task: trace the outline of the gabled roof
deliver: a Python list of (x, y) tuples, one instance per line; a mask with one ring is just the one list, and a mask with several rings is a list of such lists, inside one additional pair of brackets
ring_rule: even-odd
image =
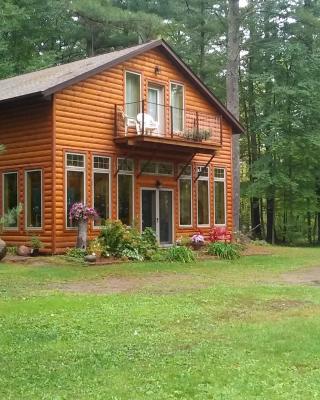
[(192, 71), (163, 39), (151, 41), (143, 44), (112, 52), (57, 66), (29, 73), (6, 79), (0, 81), (0, 102), (3, 102), (20, 98), (32, 96), (48, 96), (71, 85), (117, 65), (133, 57), (155, 48), (158, 48), (164, 52), (181, 71), (185, 75), (190, 79), (193, 83), (204, 95), (221, 113), (232, 125), (234, 133), (240, 133), (244, 131), (243, 127), (240, 123), (214, 95), (210, 90)]

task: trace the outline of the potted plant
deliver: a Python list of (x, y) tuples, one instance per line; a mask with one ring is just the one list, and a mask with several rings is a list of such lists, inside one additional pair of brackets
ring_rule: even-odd
[(212, 134), (212, 133), (211, 129), (206, 129), (193, 127), (193, 128), (186, 130), (183, 135), (185, 139), (200, 142), (205, 141), (211, 138)]
[(87, 245), (87, 228), (89, 219), (94, 219), (98, 217), (98, 215), (94, 208), (88, 207), (82, 203), (74, 203), (71, 208), (69, 213), (69, 217), (71, 222), (76, 222), (78, 226), (78, 232), (76, 246), (77, 248), (86, 249)]
[(44, 245), (42, 241), (36, 236), (32, 236), (30, 240), (30, 246), (31, 248), (30, 255), (34, 257), (37, 256), (39, 256), (40, 252), (40, 249), (44, 247)]
[(205, 242), (204, 237), (199, 231), (198, 233), (194, 234), (191, 239), (191, 244), (194, 250), (198, 250), (203, 246)]

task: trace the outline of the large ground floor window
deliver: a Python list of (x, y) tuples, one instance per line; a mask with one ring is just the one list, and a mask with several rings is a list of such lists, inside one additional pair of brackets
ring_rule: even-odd
[[(3, 200), (2, 198), (3, 204), (3, 213), (6, 214), (18, 206), (18, 172), (9, 172), (3, 174)], [(13, 215), (11, 219), (4, 222), (4, 228), (18, 228), (18, 219), (16, 215)]]
[(98, 218), (94, 222), (94, 226), (99, 226), (103, 225), (106, 219), (110, 218), (110, 159), (107, 157), (98, 156), (94, 156), (93, 161), (93, 206), (98, 214)]
[(118, 219), (122, 221), (125, 224), (131, 226), (133, 223), (133, 203), (134, 175), (133, 177), (134, 169), (134, 164), (132, 159), (119, 158), (118, 161)]
[(183, 172), (179, 179), (179, 222), (180, 226), (192, 226), (192, 169), (190, 165), (181, 170), (184, 166), (180, 166), (179, 173)]
[(198, 174), (201, 174), (197, 181), (197, 195), (198, 221), (198, 226), (208, 226), (210, 222), (209, 209), (209, 171), (208, 167), (204, 168), (205, 167), (198, 167)]
[(214, 199), (215, 221), (215, 225), (226, 225), (226, 189), (225, 168), (214, 168)]
[(26, 192), (25, 200), (26, 222), (26, 228), (42, 228), (42, 170), (33, 170), (31, 171), (26, 171), (25, 188), (25, 194)]
[(66, 223), (67, 227), (72, 227), (75, 225), (70, 221), (69, 214), (70, 210), (73, 204), (79, 202), (85, 203), (85, 156), (81, 154), (67, 153), (66, 156)]

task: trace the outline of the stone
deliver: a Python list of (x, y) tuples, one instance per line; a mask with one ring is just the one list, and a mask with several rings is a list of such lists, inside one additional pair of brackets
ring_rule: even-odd
[(20, 245), (19, 247), (18, 245), (17, 251), (17, 255), (22, 256), (30, 256), (31, 251), (30, 248), (24, 245)]
[(84, 258), (85, 261), (88, 262), (92, 263), (96, 262), (97, 257), (95, 256), (97, 255), (92, 254), (90, 255), (86, 255)]
[(0, 260), (2, 260), (5, 256), (7, 252), (7, 247), (5, 242), (1, 239), (0, 240)]

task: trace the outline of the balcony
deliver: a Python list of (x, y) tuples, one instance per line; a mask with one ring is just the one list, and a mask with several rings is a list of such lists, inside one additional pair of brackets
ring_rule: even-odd
[(117, 144), (128, 147), (132, 147), (144, 150), (155, 150), (180, 152), (192, 154), (200, 153), (213, 155), (222, 145), (222, 120), (221, 116), (214, 115), (192, 110), (178, 108), (171, 106), (167, 106), (142, 100), (138, 102), (115, 105), (115, 116), (114, 139)]

